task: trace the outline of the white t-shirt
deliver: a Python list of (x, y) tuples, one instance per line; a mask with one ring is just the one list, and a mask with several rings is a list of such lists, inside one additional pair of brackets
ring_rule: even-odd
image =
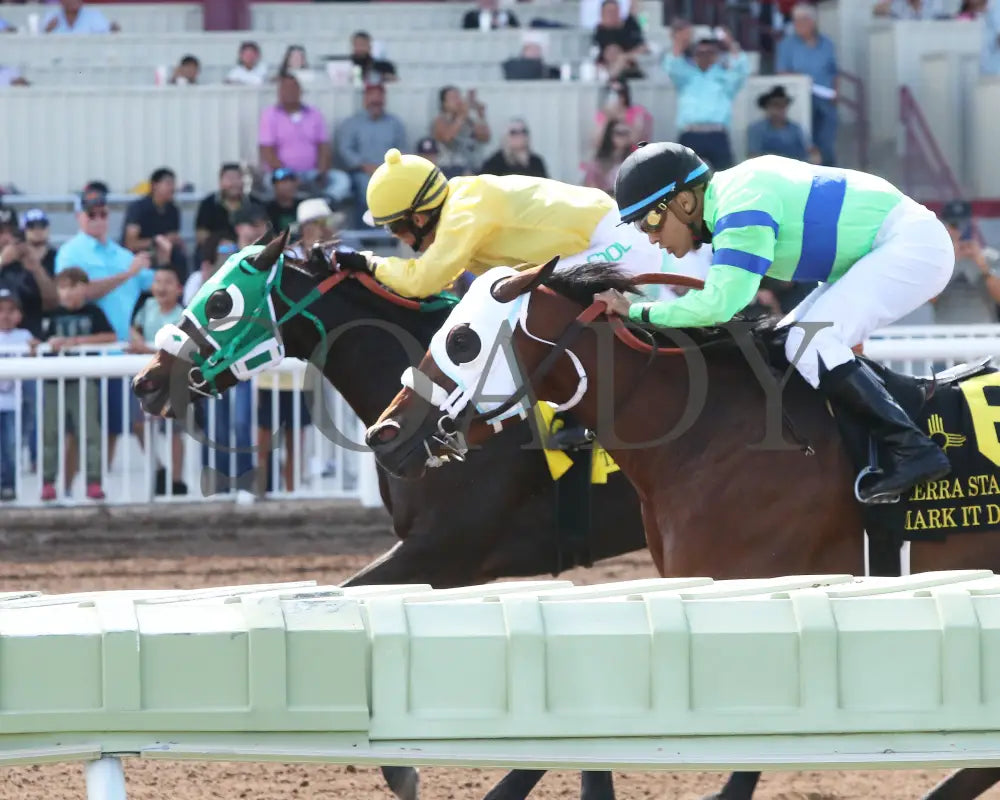
[(265, 63), (261, 60), (251, 71), (241, 64), (236, 66), (231, 69), (227, 76), (227, 81), (233, 83), (239, 83), (247, 85), (260, 85), (264, 83), (267, 77), (268, 69)]
[[(29, 331), (19, 328), (8, 331), (0, 331), (0, 358), (19, 355), (16, 353), (4, 352), (4, 348), (18, 346), (27, 345), (33, 337)], [(16, 410), (15, 380), (0, 380), (0, 411), (12, 411)]]

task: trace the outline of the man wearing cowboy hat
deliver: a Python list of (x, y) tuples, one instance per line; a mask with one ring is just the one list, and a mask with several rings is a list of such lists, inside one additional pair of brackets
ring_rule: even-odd
[(788, 119), (788, 108), (792, 100), (782, 85), (777, 85), (758, 97), (757, 104), (764, 112), (764, 118), (750, 125), (747, 131), (748, 142), (747, 151), (748, 157), (772, 154), (818, 164), (821, 158), (819, 150), (807, 141), (806, 135), (800, 126)]

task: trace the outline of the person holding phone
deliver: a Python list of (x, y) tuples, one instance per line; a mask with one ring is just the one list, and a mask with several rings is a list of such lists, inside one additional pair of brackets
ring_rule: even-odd
[(444, 86), (439, 93), (440, 111), (432, 125), (432, 134), (439, 147), (440, 152), (437, 164), (447, 178), (475, 174), (479, 169), (481, 161), (481, 146), (491, 139), (491, 131), (486, 119), (486, 106), (479, 100), (475, 89), (469, 89), (464, 97), (457, 86)]

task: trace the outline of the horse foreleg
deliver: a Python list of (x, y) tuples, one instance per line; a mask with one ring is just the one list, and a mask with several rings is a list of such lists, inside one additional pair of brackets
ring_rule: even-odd
[(581, 800), (615, 800), (615, 795), (613, 783), (613, 776), (611, 772), (605, 772), (583, 771), (581, 775)]
[(752, 797), (761, 774), (760, 772), (734, 772), (721, 790), (717, 793), (707, 796), (702, 800), (748, 800)]
[(545, 774), (545, 770), (526, 770), (520, 769), (511, 771), (497, 784), (489, 792), (483, 800), (524, 800), (530, 793)]
[(416, 769), (412, 767), (388, 766), (382, 766), (381, 771), (389, 787), (399, 800), (418, 800), (419, 792), (419, 775)]
[(641, 515), (648, 549), (658, 573), (662, 577), (666, 577), (664, 558), (664, 544), (661, 536), (660, 529), (652, 504), (644, 501), (641, 504)]
[(988, 789), (1000, 781), (1000, 768), (969, 768), (959, 770), (935, 786), (929, 793), (924, 796), (923, 800), (970, 800), (979, 796)]

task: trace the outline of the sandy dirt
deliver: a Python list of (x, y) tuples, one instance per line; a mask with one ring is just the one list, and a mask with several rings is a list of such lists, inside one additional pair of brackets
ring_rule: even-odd
[[(343, 580), (394, 543), (383, 514), (334, 505), (287, 507), (266, 504), (246, 509), (224, 505), (190, 511), (36, 512), (5, 512), (0, 519), (0, 590), (33, 589), (50, 593), (131, 588), (185, 588), (312, 579), (325, 584)], [(227, 800), (286, 800), (310, 798), (392, 800), (377, 769), (318, 765), (167, 762), (142, 763), (132, 758), (125, 763), (129, 795), (134, 800), (220, 798)], [(814, 772), (765, 774), (755, 796), (764, 800), (842, 800), (866, 798), (919, 798), (948, 773), (940, 771), (891, 771), (883, 772)], [(82, 768), (78, 763), (2, 769), (0, 799), (77, 800), (85, 794)], [(618, 799), (672, 798), (693, 800), (720, 788), (725, 777), (718, 773), (637, 773), (615, 775)], [(482, 797), (504, 773), (496, 770), (422, 769), (420, 796), (426, 800), (474, 800)], [(574, 570), (564, 576), (580, 584), (656, 576), (649, 558), (642, 552), (604, 562), (589, 570)], [(531, 796), (540, 800), (579, 797), (579, 773), (549, 773)], [(1000, 800), (1000, 787), (982, 796)]]

